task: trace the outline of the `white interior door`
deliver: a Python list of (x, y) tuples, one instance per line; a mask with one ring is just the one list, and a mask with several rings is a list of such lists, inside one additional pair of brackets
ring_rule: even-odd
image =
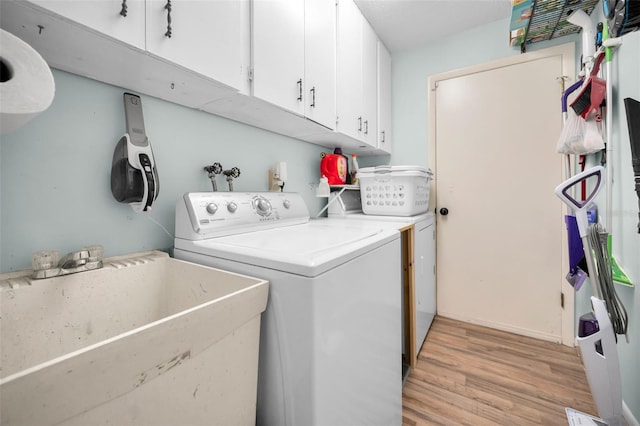
[[(430, 88), (432, 142), (430, 162), (435, 171), (435, 186), (437, 218), (437, 301), (439, 314), (539, 338), (571, 344), (573, 337), (573, 295), (571, 287), (565, 288), (566, 251), (562, 204), (552, 190), (564, 179), (562, 156), (554, 151), (562, 125), (560, 95), (562, 91), (561, 75), (573, 76), (574, 45), (570, 44), (430, 78)], [(560, 302), (563, 290), (570, 295), (571, 306), (563, 309)]]

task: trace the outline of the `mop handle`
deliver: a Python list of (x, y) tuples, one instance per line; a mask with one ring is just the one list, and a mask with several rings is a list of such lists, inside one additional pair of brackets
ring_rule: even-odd
[[(604, 167), (598, 165), (580, 173), (563, 182), (555, 188), (556, 195), (570, 208), (574, 210), (581, 239), (588, 235), (588, 222), (587, 209), (592, 200), (598, 195), (603, 183), (605, 175), (605, 171)], [(598, 178), (592, 191), (584, 200), (580, 201), (572, 197), (569, 190), (574, 186), (594, 176)]]
[[(588, 233), (588, 222), (587, 209), (589, 204), (598, 194), (602, 186), (605, 173), (604, 167), (600, 166), (596, 166), (578, 174), (562, 183), (555, 188), (556, 195), (569, 207), (574, 209), (575, 216), (583, 246), (593, 295), (603, 298), (599, 287), (596, 283), (598, 271), (596, 269)], [(582, 201), (577, 200), (570, 195), (570, 189), (574, 186), (581, 183), (594, 176), (598, 178), (591, 193)]]

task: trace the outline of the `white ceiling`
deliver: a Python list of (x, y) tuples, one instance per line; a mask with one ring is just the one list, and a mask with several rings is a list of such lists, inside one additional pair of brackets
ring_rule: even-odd
[[(355, 2), (386, 46), (392, 52), (416, 47), (439, 38), (455, 34), (471, 28), (509, 17), (511, 10), (511, 0), (355, 0)], [(505, 39), (509, 28), (505, 27)]]

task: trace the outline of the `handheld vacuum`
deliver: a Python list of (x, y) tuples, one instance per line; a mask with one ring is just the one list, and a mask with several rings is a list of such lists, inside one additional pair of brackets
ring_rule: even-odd
[(150, 142), (145, 132), (142, 110), (141, 100), (139, 96), (124, 92), (124, 104), (127, 132), (119, 140), (114, 151), (111, 173), (111, 190), (114, 197), (118, 202), (130, 204), (135, 212), (146, 212), (150, 210), (159, 193), (159, 181), (154, 157)]

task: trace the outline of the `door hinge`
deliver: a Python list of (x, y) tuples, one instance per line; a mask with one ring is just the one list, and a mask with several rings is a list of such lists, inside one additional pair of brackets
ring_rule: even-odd
[(250, 67), (248, 73), (248, 77), (250, 82), (252, 82), (254, 77), (254, 71), (253, 67)]
[(564, 293), (561, 292), (560, 303), (561, 301), (561, 308), (565, 309), (564, 308), (565, 303), (564, 300)]
[(433, 91), (437, 91), (435, 90), (437, 89), (439, 84), (438, 85), (438, 81), (435, 81), (432, 86), (431, 90)]

